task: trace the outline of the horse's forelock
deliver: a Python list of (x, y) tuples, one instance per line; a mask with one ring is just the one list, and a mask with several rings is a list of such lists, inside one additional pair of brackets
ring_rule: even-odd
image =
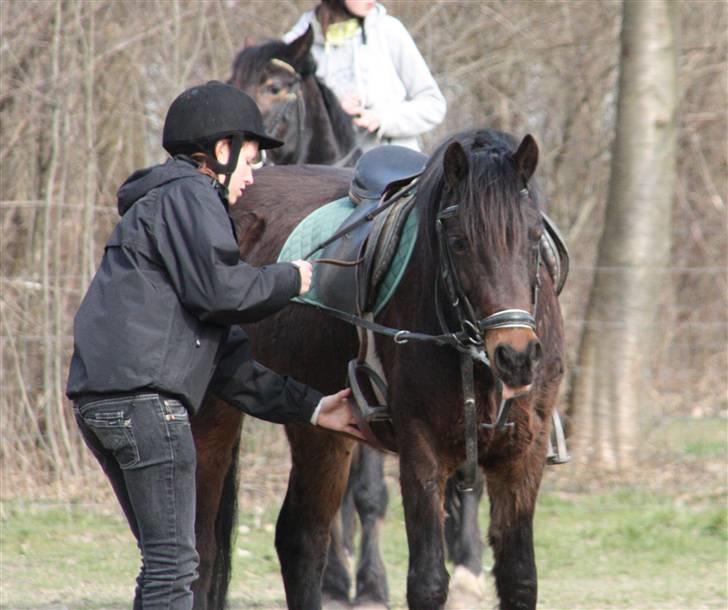
[(290, 64), (303, 79), (315, 74), (317, 67), (315, 60), (310, 52), (301, 58), (294, 57), (289, 45), (279, 40), (270, 40), (258, 45), (244, 48), (238, 54), (233, 64), (233, 74), (230, 81), (238, 86), (251, 84), (258, 81), (272, 59), (278, 59)]
[[(511, 155), (517, 148), (517, 141), (508, 134), (494, 130), (479, 130), (459, 134), (443, 143), (433, 154), (425, 171), (418, 190), (418, 212), (422, 221), (421, 231), (428, 233), (424, 243), (429, 245), (426, 249), (430, 256), (435, 257), (436, 248), (434, 228), (438, 211), (452, 205), (459, 205), (458, 214), (469, 243), (478, 244), (487, 252), (494, 253), (508, 251), (525, 239), (527, 230), (526, 221), (527, 215), (520, 194), (524, 186)], [(453, 140), (459, 141), (466, 152), (469, 163), (469, 171), (461, 186), (452, 193), (445, 185), (443, 166), (444, 151)]]

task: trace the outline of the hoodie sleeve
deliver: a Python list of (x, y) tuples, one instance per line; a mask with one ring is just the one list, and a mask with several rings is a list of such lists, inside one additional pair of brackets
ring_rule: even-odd
[(209, 386), (211, 392), (249, 415), (275, 423), (308, 423), (323, 394), (287, 376), (279, 375), (251, 359), (247, 334), (240, 327), (233, 327), (227, 340), (221, 347), (221, 356)]
[(282, 41), (287, 44), (289, 44), (304, 34), (308, 29), (314, 18), (314, 11), (310, 10), (302, 14), (300, 18), (292, 28), (282, 36)]
[(199, 180), (178, 180), (162, 194), (159, 226), (155, 227), (155, 235), (159, 252), (179, 299), (186, 309), (201, 320), (225, 325), (258, 321), (284, 307), (300, 288), (299, 270), (291, 263), (280, 263), (259, 267), (254, 267), (240, 260), (238, 246), (233, 233), (231, 222), (222, 202), (212, 187)]
[(410, 34), (399, 20), (390, 16), (385, 16), (382, 25), (386, 31), (391, 60), (398, 75), (407, 92), (407, 98), (400, 103), (384, 108), (375, 108), (381, 119), (380, 134), (385, 137), (397, 138), (417, 136), (437, 126), (444, 118), (446, 111), (446, 101)]

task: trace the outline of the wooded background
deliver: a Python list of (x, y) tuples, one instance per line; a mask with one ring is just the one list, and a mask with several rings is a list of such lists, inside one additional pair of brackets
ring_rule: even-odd
[[(29, 494), (50, 484), (59, 494), (95, 464), (81, 445), (64, 391), (72, 343), (72, 318), (97, 265), (107, 236), (117, 219), (115, 191), (134, 169), (164, 160), (160, 130), (168, 104), (184, 88), (214, 78), (227, 80), (234, 55), (248, 38), (259, 41), (281, 35), (313, 1), (45, 0), (0, 2), (0, 342), (0, 464), (3, 474), (2, 496)], [(569, 371), (562, 406), (575, 424), (589, 404), (569, 404), (570, 390), (583, 372), (578, 357), (595, 272), (610, 273), (620, 269), (598, 268), (597, 246), (603, 232), (616, 123), (622, 8), (621, 1), (435, 1), (385, 2), (386, 8), (409, 28), (449, 103), (445, 123), (424, 138), (428, 150), (448, 134), (467, 128), (486, 126), (537, 137), (542, 153), (538, 174), (549, 212), (565, 234), (571, 253), (571, 275), (562, 297), (569, 350)], [(728, 406), (728, 213), (727, 4), (719, 0), (675, 2), (677, 82), (677, 157), (668, 252), (653, 271), (660, 275), (659, 305), (650, 324), (657, 341), (645, 354), (634, 383), (639, 385), (639, 433), (644, 440), (669, 417), (725, 416)], [(589, 327), (620, 328), (629, 320), (591, 318)], [(634, 201), (631, 212), (636, 220), (648, 211), (649, 201)], [(617, 405), (606, 417), (618, 425)]]

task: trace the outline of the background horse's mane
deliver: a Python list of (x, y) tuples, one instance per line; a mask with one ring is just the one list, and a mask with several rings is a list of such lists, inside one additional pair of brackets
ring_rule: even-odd
[[(459, 215), (465, 238), (472, 244), (479, 244), (488, 252), (503, 252), (517, 247), (527, 239), (526, 232), (530, 222), (523, 222), (536, 217), (538, 201), (538, 189), (529, 184), (532, 205), (513, 205), (522, 199), (520, 193), (525, 185), (513, 158), (519, 143), (509, 134), (491, 129), (463, 131), (444, 141), (432, 154), (418, 188), (418, 214), (421, 219), (420, 230), (427, 232), (424, 240), (426, 256), (436, 261), (436, 243), (435, 225), (438, 212), (452, 205), (459, 205)], [(455, 189), (449, 188), (445, 175), (445, 152), (453, 142), (459, 142), (467, 156), (469, 168), (462, 185)], [(439, 201), (439, 207), (432, 204)]]

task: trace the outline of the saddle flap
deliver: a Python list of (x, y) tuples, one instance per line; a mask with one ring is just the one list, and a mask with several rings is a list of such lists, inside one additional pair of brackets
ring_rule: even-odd
[[(325, 247), (321, 253), (321, 259), (344, 263), (351, 266), (346, 266), (338, 264), (318, 264), (313, 278), (312, 285), (321, 301), (328, 306), (349, 313), (360, 313), (361, 301), (360, 293), (361, 277), (361, 260), (371, 228), (371, 222), (364, 222)], [(368, 202), (355, 208), (351, 215), (342, 223), (342, 227), (352, 225), (361, 219), (365, 218), (377, 207), (377, 202)]]

